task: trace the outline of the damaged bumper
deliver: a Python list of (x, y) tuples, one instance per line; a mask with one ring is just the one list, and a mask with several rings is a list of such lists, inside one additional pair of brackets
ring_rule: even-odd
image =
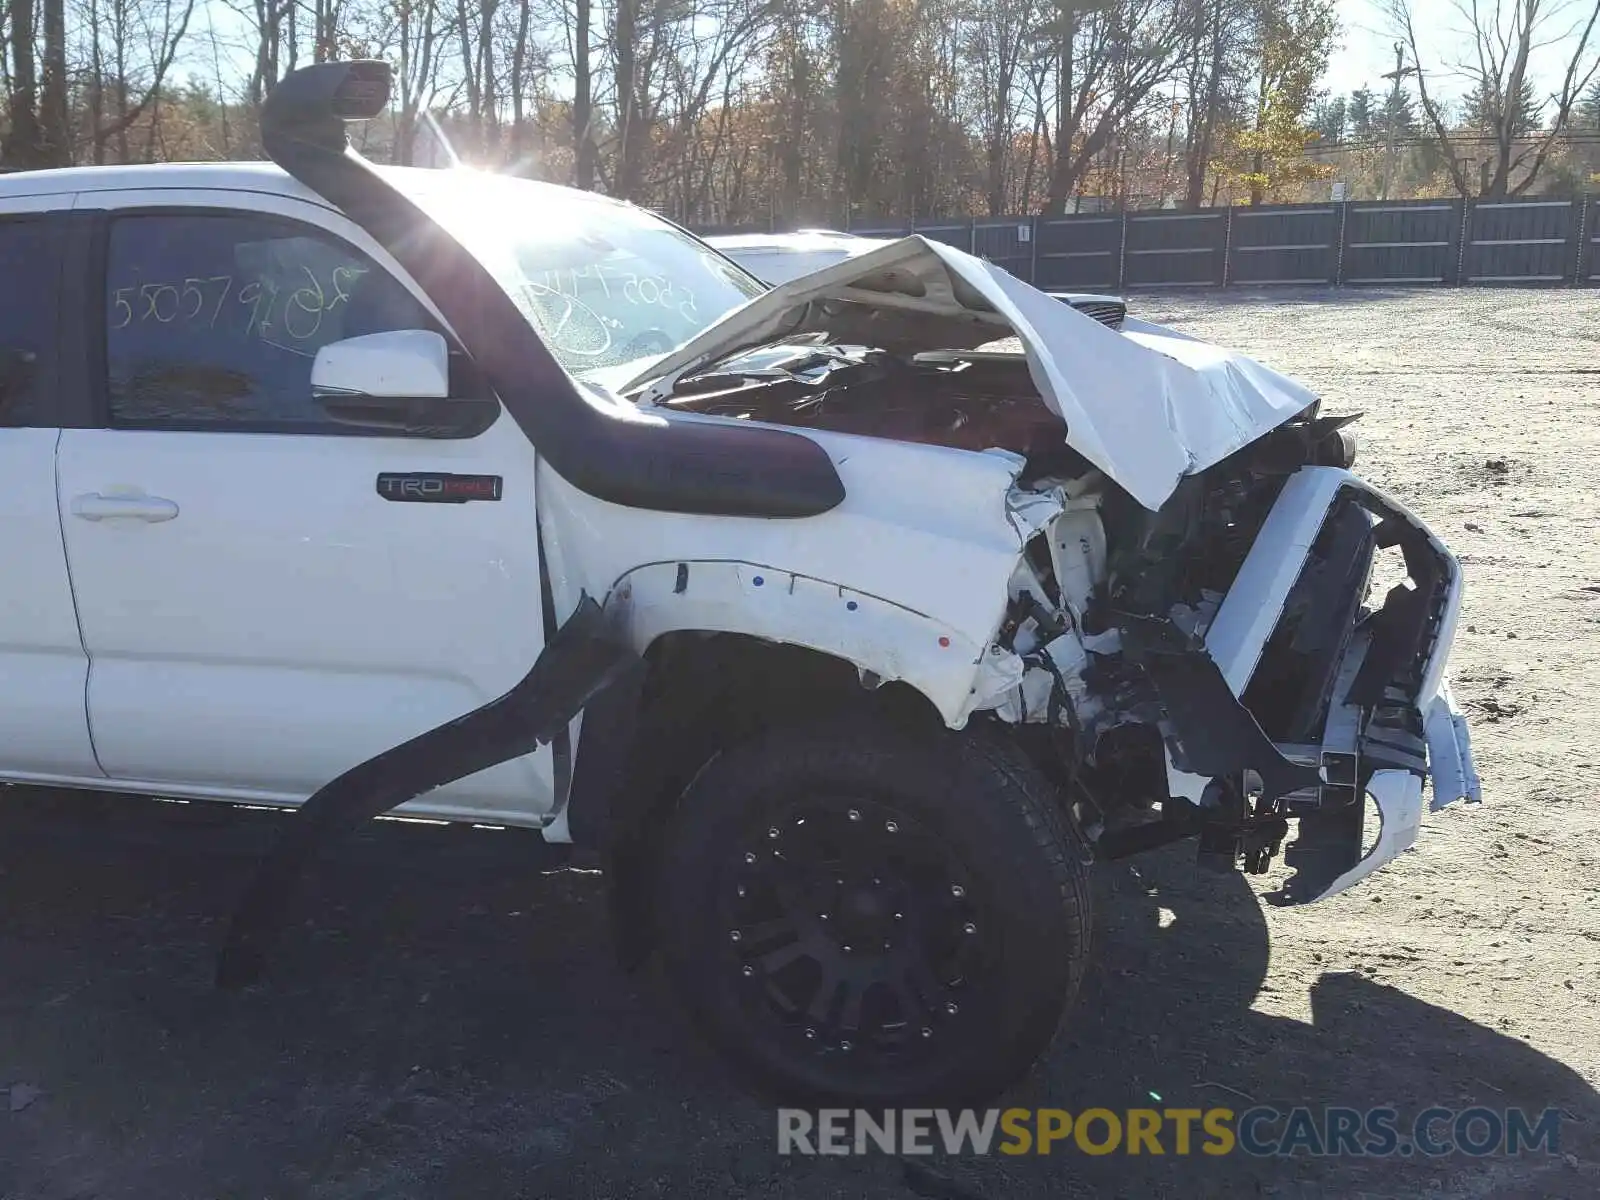
[[(1003, 629), (1026, 671), (996, 714), (1006, 722), (1067, 724), (1087, 778), (1069, 772), (1080, 817), (1102, 858), (1115, 859), (1195, 835), (1207, 865), (1261, 873), (1294, 829), (1283, 856), (1293, 871), (1273, 902), (1302, 903), (1337, 895), (1416, 843), (1424, 813), (1424, 782), (1432, 782), (1431, 808), (1482, 799), (1468, 731), (1444, 677), (1463, 594), (1460, 564), (1411, 512), (1342, 467), (1306, 466), (1286, 475), (1249, 524), (1176, 525), (1185, 532), (1164, 542), (1143, 536), (1157, 551), (1106, 569), (1106, 543), (1094, 497), (1058, 496), (1054, 511), (1012, 504), (1025, 529), (1042, 528), (1050, 560), (1033, 553), (1012, 583), (1012, 621)], [(1191, 581), (1212, 577), (1217, 546), (1242, 537), (1237, 564), (1213, 591)], [(1043, 593), (1059, 606), (1053, 616), (1033, 601)], [(1157, 577), (1143, 592), (1128, 578)], [(1127, 768), (1143, 760), (1157, 777)], [(1136, 750), (1124, 748), (1130, 726)]]
[[(1424, 813), (1422, 775), (1411, 770), (1380, 769), (1371, 774), (1365, 788), (1377, 811), (1381, 829), (1374, 844), (1357, 863), (1341, 873), (1316, 894), (1303, 898), (1307, 901), (1325, 899), (1349, 889), (1414, 845), (1419, 836)], [(1432, 812), (1458, 801), (1481, 803), (1481, 786), (1474, 764), (1465, 717), (1455, 706), (1447, 686), (1429, 704), (1423, 715), (1428, 751), (1428, 769), (1433, 791), (1427, 808)]]
[[(1207, 634), (1206, 648), (1234, 693), (1269, 730), (1286, 696), (1258, 682), (1282, 670), (1287, 648), (1341, 638), (1319, 738), (1310, 745), (1277, 743), (1283, 758), (1317, 768), (1321, 783), (1281, 797), (1281, 813), (1299, 819), (1298, 835), (1284, 855), (1295, 871), (1274, 900), (1301, 904), (1334, 896), (1357, 883), (1416, 843), (1424, 813), (1423, 783), (1432, 782), (1431, 811), (1458, 802), (1482, 801), (1466, 720), (1452, 698), (1445, 673), (1461, 605), (1462, 575), (1456, 558), (1416, 516), (1353, 474), (1336, 468), (1306, 468), (1288, 480)], [(1370, 568), (1375, 549), (1398, 548), (1408, 577), (1380, 596), (1375, 591), (1354, 619), (1313, 628), (1313, 617), (1338, 610), (1337, 600), (1349, 591), (1345, 561)], [(1174, 792), (1190, 791), (1206, 782), (1173, 770)], [(1374, 839), (1366, 828), (1369, 797), (1381, 824)], [(1341, 552), (1340, 522), (1352, 532)]]

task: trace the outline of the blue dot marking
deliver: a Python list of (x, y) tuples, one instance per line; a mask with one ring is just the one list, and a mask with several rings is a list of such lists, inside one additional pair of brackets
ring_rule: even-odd
[(853, 600), (847, 602), (847, 610), (852, 611), (856, 611), (858, 608), (858, 603)]
[(753, 581), (754, 585), (758, 587), (763, 586), (764, 582), (764, 578), (758, 575), (754, 577)]

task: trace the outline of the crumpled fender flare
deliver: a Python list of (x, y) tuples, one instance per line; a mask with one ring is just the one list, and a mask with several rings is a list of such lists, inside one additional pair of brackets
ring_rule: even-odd
[[(881, 683), (903, 681), (924, 695), (950, 728), (962, 728), (972, 712), (989, 706), (1019, 681), (1024, 668), (1014, 654), (992, 646), (993, 629), (959, 629), (890, 599), (773, 565), (731, 560), (672, 560), (635, 566), (614, 582), (608, 607), (614, 607), (639, 651), (666, 633), (685, 631), (738, 634), (803, 647), (849, 662)], [(1003, 600), (997, 603), (994, 624), (1001, 622)]]
[(607, 851), (622, 832), (617, 820), (638, 728), (648, 649), (662, 637), (683, 633), (732, 635), (809, 649), (854, 667), (867, 687), (899, 681), (919, 693), (948, 726), (957, 728), (1020, 675), (1022, 666), (1009, 652), (984, 647), (956, 629), (889, 600), (837, 584), (763, 564), (725, 560), (685, 560), (641, 564), (613, 582), (606, 606), (640, 657), (585, 706), (574, 755), (572, 783), (557, 812), (566, 818), (561, 832), (577, 844)]

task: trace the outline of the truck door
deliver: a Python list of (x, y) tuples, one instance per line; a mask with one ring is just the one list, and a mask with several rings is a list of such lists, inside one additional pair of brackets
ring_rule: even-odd
[(0, 768), (9, 779), (73, 780), (98, 777), (83, 702), (88, 662), (79, 636), (55, 499), (55, 459), (60, 430), (56, 373), (62, 216), (44, 210), (71, 202), (69, 196), (10, 199), (0, 221), (0, 463)]
[[(335, 340), (394, 329), (441, 328), (429, 308), (377, 247), (338, 213), (291, 197), (221, 192), (156, 193), (119, 192), (79, 201), (103, 207), (90, 378), (98, 427), (66, 430), (60, 450), (59, 505), (91, 669), (87, 704), (99, 761), (113, 779), (167, 791), (294, 804), (345, 769), (494, 698), (519, 679), (543, 647), (532, 447), (505, 413), (480, 431), (441, 430), (405, 436), (335, 420), (311, 395), (310, 371), (317, 349)], [(507, 823), (535, 823), (552, 802), (550, 751), (546, 748), (442, 788), (406, 810)], [(430, 488), (383, 488), (387, 476), (498, 480), (454, 502), (430, 502)]]

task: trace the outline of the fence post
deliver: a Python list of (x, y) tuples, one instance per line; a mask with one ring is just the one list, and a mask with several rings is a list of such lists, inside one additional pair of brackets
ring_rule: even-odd
[(976, 242), (976, 218), (969, 219), (969, 253), (975, 256), (977, 255)]
[(1224, 244), (1220, 287), (1228, 287), (1231, 249), (1231, 237), (1234, 209), (1231, 203), (1226, 207)]
[(1583, 283), (1584, 255), (1587, 233), (1588, 197), (1585, 195), (1577, 197), (1574, 202), (1578, 205), (1577, 234), (1572, 286), (1577, 287)]
[(1125, 206), (1121, 213), (1118, 265), (1117, 291), (1122, 292), (1126, 290), (1126, 264), (1128, 233), (1128, 213)]
[(1345, 251), (1347, 235), (1347, 221), (1349, 201), (1341, 201), (1339, 205), (1339, 217), (1336, 248), (1336, 259), (1333, 283), (1336, 288), (1342, 286), (1343, 278), (1343, 259)]
[(1030, 234), (1030, 250), (1029, 283), (1033, 286), (1038, 287), (1039, 224), (1040, 218), (1036, 215), (1029, 218)]
[(1462, 215), (1459, 227), (1457, 272), (1455, 282), (1458, 287), (1466, 283), (1464, 263), (1468, 242), (1469, 225), (1472, 208), (1471, 201), (1465, 197), (1461, 197)]

